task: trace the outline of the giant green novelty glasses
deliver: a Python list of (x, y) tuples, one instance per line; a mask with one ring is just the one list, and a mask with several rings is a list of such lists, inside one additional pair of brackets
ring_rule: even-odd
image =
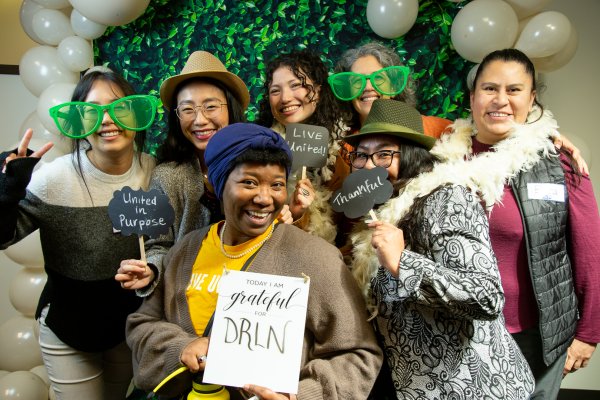
[(362, 94), (366, 86), (367, 79), (370, 80), (372, 86), (379, 94), (390, 96), (395, 96), (403, 91), (407, 83), (408, 76), (410, 72), (409, 68), (405, 66), (390, 66), (374, 72), (368, 75), (351, 72), (344, 72), (333, 74), (328, 77), (328, 81), (335, 96), (342, 101), (350, 101), (356, 98)]
[(104, 117), (105, 109), (116, 125), (123, 129), (137, 131), (145, 130), (153, 123), (157, 108), (158, 102), (157, 98), (147, 95), (133, 95), (121, 98), (109, 104), (102, 105), (84, 102), (68, 102), (50, 108), (49, 112), (60, 132), (66, 136), (75, 139), (85, 138), (98, 130)]

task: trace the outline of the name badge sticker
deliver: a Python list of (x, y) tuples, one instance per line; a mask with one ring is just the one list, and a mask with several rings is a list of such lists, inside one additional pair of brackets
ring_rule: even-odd
[(565, 202), (565, 186), (560, 184), (540, 183), (528, 183), (527, 186), (529, 199), (542, 200), (546, 200), (560, 202)]

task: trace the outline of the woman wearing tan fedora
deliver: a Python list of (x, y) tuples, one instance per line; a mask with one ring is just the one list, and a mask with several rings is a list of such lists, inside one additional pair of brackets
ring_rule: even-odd
[(491, 206), (495, 203), (497, 194), (489, 185), (479, 185), (481, 178), (494, 173), (490, 168), (475, 168), (463, 159), (450, 163), (439, 163), (432, 148), (436, 139), (425, 135), (420, 114), (416, 109), (400, 101), (379, 99), (373, 102), (371, 110), (359, 133), (345, 137), (354, 149), (349, 155), (353, 168), (385, 168), (397, 194), (377, 210), (378, 220), (363, 224), (352, 236), (354, 258), (352, 270), (375, 314), (374, 322), (381, 339), (397, 398), (424, 399), (528, 399), (534, 387), (533, 375), (521, 351), (505, 327), (503, 315), (504, 297), (497, 261), (490, 241), (488, 220), (483, 204)]
[(249, 91), (243, 81), (236, 75), (228, 71), (221, 61), (212, 54), (205, 51), (195, 51), (189, 57), (181, 73), (165, 80), (160, 87), (160, 96), (163, 104), (168, 113), (167, 121), (168, 127), (167, 138), (157, 153), (159, 163), (153, 173), (150, 186), (167, 195), (175, 211), (175, 220), (168, 234), (147, 241), (147, 264), (152, 268), (146, 268), (146, 263), (140, 260), (123, 260), (115, 278), (129, 288), (138, 289), (138, 295), (145, 296), (152, 291), (162, 270), (162, 258), (174, 244), (186, 234), (221, 219), (221, 208), (208, 183), (204, 154), (209, 139), (220, 129), (233, 123), (245, 121), (244, 113), (250, 101)]

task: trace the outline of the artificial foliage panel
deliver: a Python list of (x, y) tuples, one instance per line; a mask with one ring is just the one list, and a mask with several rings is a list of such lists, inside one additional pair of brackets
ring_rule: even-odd
[[(452, 47), (450, 36), (451, 23), (462, 5), (444, 0), (421, 0), (417, 22), (405, 36), (394, 40), (384, 40), (371, 31), (366, 18), (367, 0), (266, 0), (262, 1), (188, 0), (152, 0), (144, 14), (126, 26), (109, 28), (104, 36), (95, 41), (96, 64), (105, 64), (124, 75), (140, 93), (158, 94), (160, 83), (166, 78), (179, 72), (190, 54), (196, 50), (206, 50), (216, 55), (230, 71), (239, 75), (250, 88), (251, 102), (247, 115), (250, 122), (257, 116), (257, 105), (262, 96), (265, 64), (275, 55), (303, 47), (321, 53), (324, 61), (331, 71), (339, 56), (346, 50), (372, 40), (377, 40), (395, 49), (412, 72), (418, 83), (418, 107), (423, 114), (455, 119), (467, 114), (468, 96), (465, 79), (473, 64), (460, 57)], [(160, 109), (156, 124), (149, 130), (147, 151), (154, 153), (166, 135), (164, 112)]]

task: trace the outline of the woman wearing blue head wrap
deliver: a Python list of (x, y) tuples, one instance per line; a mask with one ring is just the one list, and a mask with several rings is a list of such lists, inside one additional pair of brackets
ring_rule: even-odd
[[(205, 155), (205, 160), (208, 170), (208, 178), (209, 182), (213, 187), (218, 198), (222, 201), (222, 191), (226, 180), (233, 167), (233, 161), (248, 149), (277, 150), (283, 151), (291, 163), (292, 153), (287, 143), (279, 134), (268, 128), (253, 124), (243, 123), (237, 123), (222, 129), (222, 132), (214, 136), (206, 150)], [(285, 165), (286, 171), (286, 179), (289, 175), (290, 169), (290, 165)]]
[[(382, 363), (382, 354), (366, 316), (366, 305), (338, 250), (320, 238), (309, 234), (292, 225), (278, 224), (276, 218), (287, 200), (287, 180), (291, 164), (291, 152), (286, 142), (270, 129), (251, 124), (234, 124), (222, 129), (213, 136), (207, 146), (205, 158), (208, 169), (208, 178), (223, 206), (225, 220), (190, 233), (174, 246), (164, 259), (164, 278), (159, 283), (154, 293), (128, 321), (127, 336), (136, 361), (135, 382), (139, 388), (150, 390), (182, 363), (192, 371), (174, 378), (159, 394), (174, 397), (190, 391), (192, 374), (204, 369), (208, 350), (212, 316), (217, 302), (216, 287), (224, 268), (277, 275), (299, 277), (303, 272), (312, 278), (306, 319), (298, 397), (336, 399), (367, 398)], [(292, 399), (294, 395), (276, 393), (266, 388), (249, 385), (244, 389), (265, 399)], [(232, 398), (238, 394), (234, 389), (230, 389)]]

